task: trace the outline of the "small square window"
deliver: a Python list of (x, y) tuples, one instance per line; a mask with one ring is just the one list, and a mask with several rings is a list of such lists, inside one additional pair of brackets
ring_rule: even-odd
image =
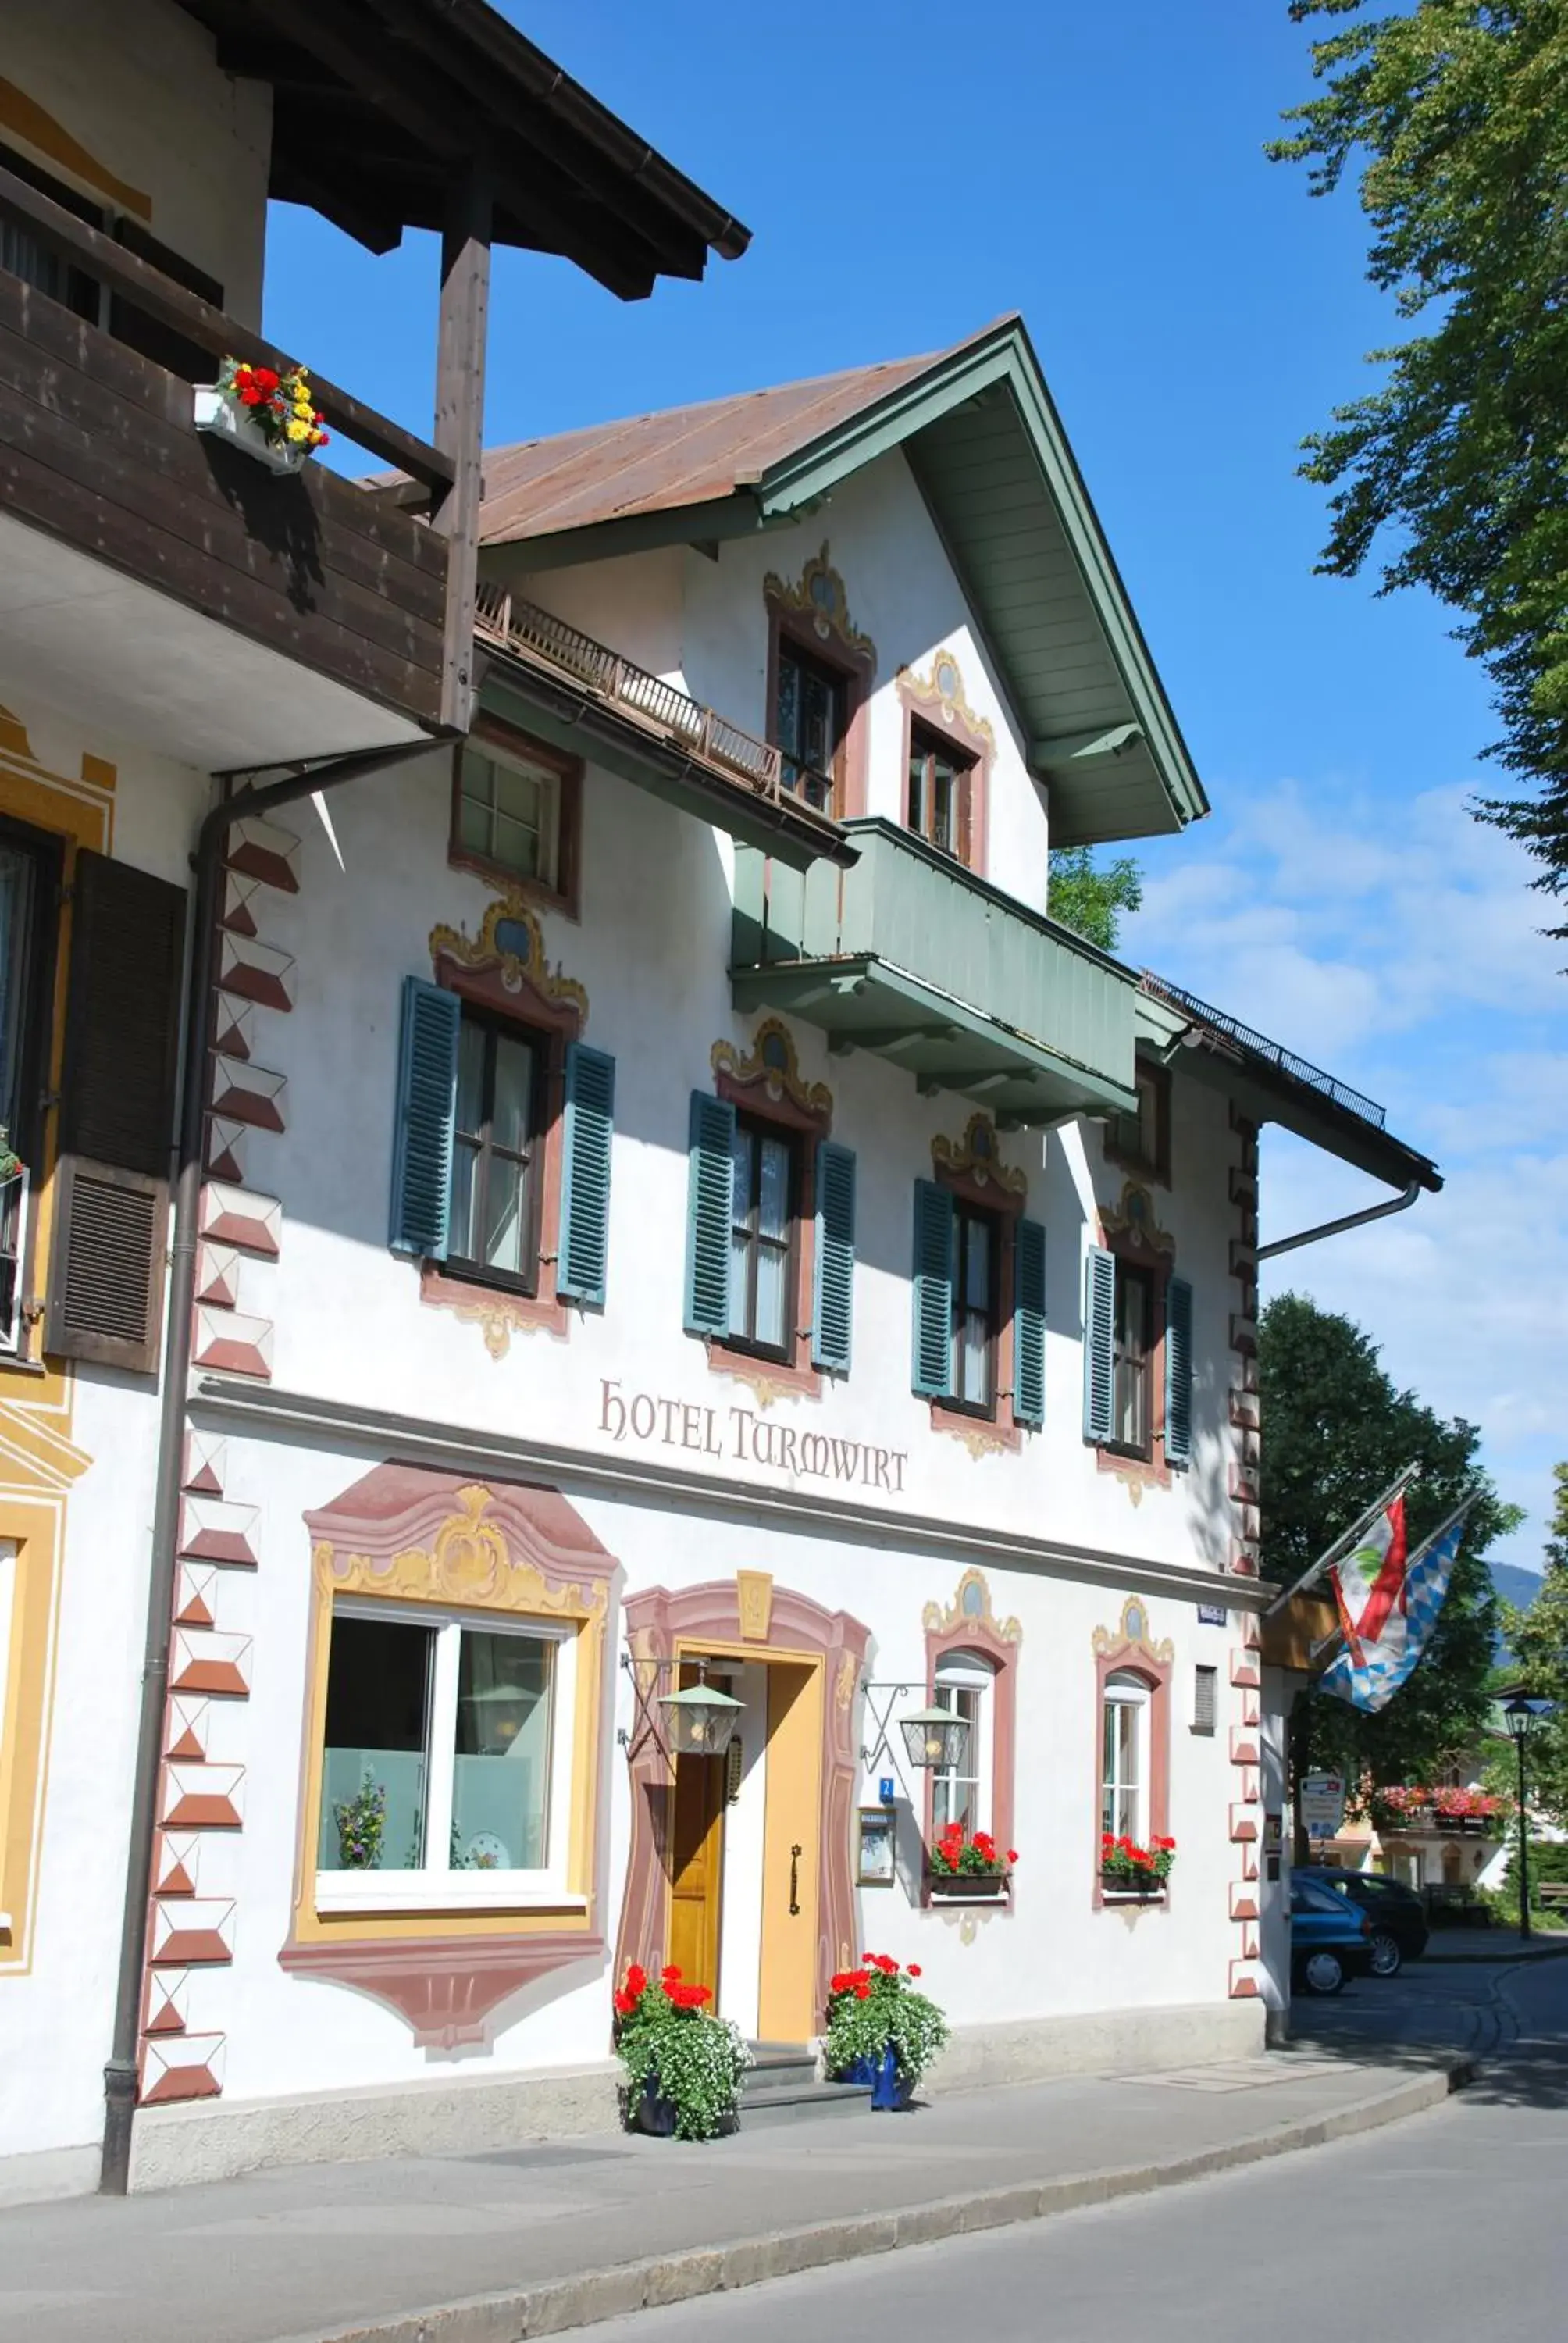
[(551, 765), (480, 740), (470, 740), (460, 752), (457, 840), (461, 847), (509, 872), (553, 891), (558, 884), (560, 834), (560, 776)]

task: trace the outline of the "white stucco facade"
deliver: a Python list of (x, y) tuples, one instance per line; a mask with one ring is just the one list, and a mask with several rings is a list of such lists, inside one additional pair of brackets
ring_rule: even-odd
[[(767, 1371), (726, 1364), (683, 1328), (689, 1095), (713, 1088), (718, 1044), (743, 1068), (761, 1021), (733, 1010), (729, 978), (734, 850), (728, 837), (588, 760), (584, 776), (577, 913), (512, 900), (510, 939), (538, 938), (529, 981), (579, 1004), (579, 1039), (616, 1061), (606, 1300), (545, 1322), (480, 1307), (387, 1243), (403, 986), (456, 951), (475, 966), (498, 883), (449, 861), (452, 765), (447, 753), (345, 784), (330, 801), (343, 868), (307, 805), (267, 833), (288, 880), (230, 895), (226, 935), (266, 984), (224, 996), (218, 1080), (272, 1103), (212, 1118), (208, 1191), (250, 1228), (202, 1252), (182, 1571), (168, 1727), (166, 1876), (154, 1890), (137, 2186), (269, 2160), (507, 2137), (612, 2118), (609, 1999), (618, 1956), (666, 1946), (626, 1939), (638, 1781), (618, 1736), (638, 1736), (639, 1707), (622, 1667), (627, 1604), (767, 1578), (773, 1603), (851, 1622), (851, 1664), (829, 1658), (822, 1698), (849, 1768), (842, 1833), (895, 1775), (899, 1878), (830, 1908), (824, 1878), (851, 1858), (840, 1837), (809, 1850), (806, 1913), (829, 1966), (873, 1948), (915, 1962), (956, 2028), (947, 2082), (1230, 2054), (1261, 2043), (1259, 1688), (1249, 1582), (1229, 1576), (1238, 1527), (1232, 1258), (1239, 1140), (1222, 1094), (1174, 1081), (1168, 1180), (1144, 1182), (1150, 1247), (1192, 1288), (1192, 1443), (1184, 1470), (1135, 1469), (1087, 1443), (1082, 1427), (1084, 1257), (1127, 1200), (1097, 1121), (997, 1135), (999, 1165), (1046, 1234), (1045, 1423), (1002, 1443), (941, 1424), (911, 1388), (910, 1200), (940, 1141), (960, 1147), (975, 1107), (792, 1020), (790, 1081), (859, 1167), (852, 1364), (811, 1390), (767, 1390)], [(551, 1489), (608, 1563), (598, 1674), (576, 1688), (594, 1724), (553, 1762), (591, 1772), (591, 1825), (578, 1890), (549, 1920), (584, 1943), (490, 2001), (478, 1964), (459, 2038), (433, 2039), (394, 1991), (326, 1972), (306, 1787), (320, 1718), (322, 1567), (310, 1523), (388, 1465), (450, 1488)], [(78, 1371), (71, 1436), (86, 1461), (69, 1496), (39, 1811), (37, 1903), (25, 1976), (0, 1976), (0, 2170), (18, 2190), (92, 2185), (120, 1917), (158, 1407), (150, 1380)], [(986, 855), (995, 883), (1043, 908), (1047, 810), (907, 467), (894, 456), (847, 484), (827, 520), (721, 551), (649, 555), (532, 578), (533, 598), (760, 733), (768, 728), (766, 576), (795, 580), (823, 544), (876, 660), (866, 751), (867, 810), (901, 819), (902, 674), (956, 659), (969, 707), (994, 733)], [(972, 1906), (933, 1903), (923, 1880), (924, 1781), (875, 1742), (876, 1686), (912, 1688), (890, 1714), (924, 1704), (934, 1618), (962, 1644), (963, 1586), (1011, 1671), (1010, 1895)], [(748, 1715), (738, 1799), (725, 1811), (718, 2005), (753, 2035), (765, 2022), (779, 1877), (765, 1843), (784, 1761), (769, 1729), (768, 1641), (728, 1657)], [(1155, 1684), (1142, 1826), (1176, 1838), (1176, 1870), (1162, 1899), (1122, 1905), (1099, 1892), (1101, 1672), (1118, 1651)], [(114, 755), (116, 850), (177, 876), (201, 812), (200, 782), (80, 733), (9, 679), (2, 696), (58, 770)], [(424, 1904), (412, 1927), (460, 1968), (475, 1911), (442, 1916)], [(387, 1946), (385, 1901), (331, 1920), (332, 1942)], [(1198, 1670), (1212, 1670), (1213, 1721), (1200, 1725)]]

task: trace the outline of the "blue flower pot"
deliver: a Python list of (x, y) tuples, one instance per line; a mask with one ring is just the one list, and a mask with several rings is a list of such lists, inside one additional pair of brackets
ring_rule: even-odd
[(861, 2086), (872, 2086), (876, 2083), (880, 2063), (866, 2054), (854, 2058), (848, 2066), (840, 2070), (838, 2079), (845, 2082)]
[(900, 2111), (909, 2106), (911, 2087), (900, 2074), (896, 2049), (889, 2043), (873, 2068), (871, 2108), (875, 2112)]

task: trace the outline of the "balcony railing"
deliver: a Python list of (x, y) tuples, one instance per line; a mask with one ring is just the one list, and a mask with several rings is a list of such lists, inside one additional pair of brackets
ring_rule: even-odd
[(1216, 1010), (1195, 996), (1146, 970), (1141, 979), (1144, 990), (1191, 1012), (1201, 1021), (1231, 1039), (1280, 1071), (1316, 1091), (1342, 1108), (1381, 1129), (1386, 1127), (1386, 1109), (1223, 1011)]
[(1133, 1101), (1136, 985), (1129, 974), (1081, 940), (897, 825), (873, 817), (842, 825), (858, 859), (849, 870), (817, 864), (803, 873), (769, 870), (757, 853), (738, 856), (731, 981), (736, 1005), (792, 1011), (827, 1028), (838, 1051), (859, 1048), (890, 1057), (929, 1089), (947, 1088), (984, 1101), (1004, 1120), (1040, 1123), (1064, 1112), (1122, 1110)]
[(480, 638), (547, 662), (617, 709), (747, 784), (756, 794), (777, 803), (784, 793), (779, 750), (569, 624), (490, 581), (480, 581), (476, 598), (476, 631)]

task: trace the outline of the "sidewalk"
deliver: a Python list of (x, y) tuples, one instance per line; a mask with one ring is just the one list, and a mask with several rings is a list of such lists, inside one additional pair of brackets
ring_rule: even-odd
[(1431, 1964), (1532, 1961), (1568, 1956), (1568, 1931), (1533, 1933), (1525, 1940), (1515, 1928), (1493, 1926), (1485, 1927), (1446, 1927), (1432, 1930), (1422, 1960)]
[(1074, 2080), (956, 2095), (903, 2117), (839, 2116), (752, 2131), (706, 2147), (612, 2135), (463, 2157), (279, 2169), (208, 2186), (116, 2200), (75, 2199), (0, 2212), (0, 2331), (41, 2343), (256, 2343), (350, 2334), (385, 2343), (512, 2343), (645, 2306), (1181, 2181), (1389, 2122), (1440, 2102), (1454, 2077), (1431, 2060), (1372, 2065), (1289, 2050), (1252, 2060), (1114, 2080)]

